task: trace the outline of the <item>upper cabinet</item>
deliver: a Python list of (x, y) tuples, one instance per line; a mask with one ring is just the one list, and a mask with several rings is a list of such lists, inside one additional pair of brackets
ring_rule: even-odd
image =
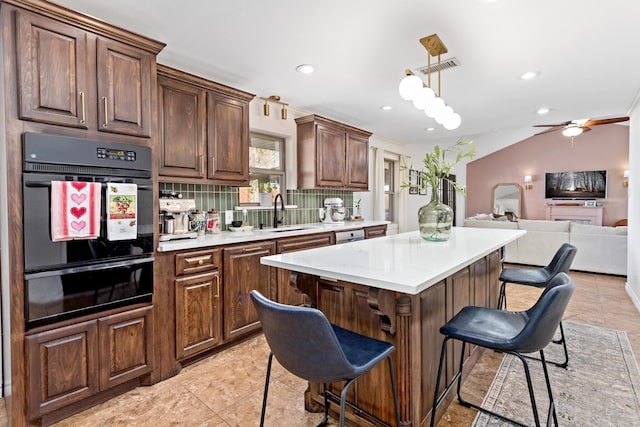
[(158, 86), (160, 143), (159, 180), (207, 183), (236, 186), (249, 185), (249, 102), (255, 95), (235, 89), (177, 70), (158, 64)]
[[(43, 123), (143, 137), (151, 137), (153, 106), (153, 91), (155, 56), (165, 45), (103, 25), (90, 27), (102, 29), (104, 34), (86, 30), (81, 26), (87, 20), (75, 22), (74, 17), (70, 12), (60, 20), (18, 9), (15, 13), (18, 90), (19, 106), (18, 110), (19, 118)], [(127, 43), (118, 40), (121, 35)]]
[(310, 115), (297, 119), (298, 179), (298, 188), (329, 188), (362, 191), (368, 191), (368, 144), (371, 133), (315, 115)]

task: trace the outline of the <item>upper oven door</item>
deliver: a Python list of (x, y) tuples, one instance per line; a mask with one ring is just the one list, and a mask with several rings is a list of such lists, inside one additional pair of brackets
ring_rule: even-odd
[[(113, 177), (95, 177), (34, 173), (23, 173), (23, 215), (25, 273), (86, 264), (88, 262), (98, 262), (125, 257), (147, 255), (153, 252), (153, 200), (152, 181), (148, 179)], [(102, 186), (100, 217), (100, 237), (96, 239), (53, 242), (51, 238), (50, 197), (50, 181), (77, 181), (96, 182), (121, 182), (134, 183), (138, 185), (137, 239), (110, 241), (106, 239), (106, 216), (105, 199), (106, 185)]]

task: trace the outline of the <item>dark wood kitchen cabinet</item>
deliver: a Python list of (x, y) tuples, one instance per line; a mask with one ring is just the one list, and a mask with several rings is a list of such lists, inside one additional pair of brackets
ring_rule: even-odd
[(143, 137), (151, 137), (153, 107), (152, 88), (155, 68), (155, 56), (165, 44), (151, 41), (145, 46), (148, 50), (96, 34), (81, 27), (22, 10), (16, 10), (16, 39), (18, 74), (19, 118), (50, 124)]
[(381, 237), (382, 237), (386, 236), (387, 230), (387, 226), (385, 223), (384, 225), (380, 225), (367, 227), (364, 228), (365, 238), (366, 239)]
[(222, 342), (222, 321), (221, 284), (222, 248), (183, 252), (176, 254), (175, 304), (176, 334), (176, 358), (180, 360), (200, 353), (216, 346)]
[(315, 115), (297, 118), (298, 179), (298, 188), (330, 188), (360, 191), (368, 191), (368, 144), (371, 133), (366, 131)]
[(150, 373), (154, 367), (153, 347), (152, 305), (109, 315), (34, 334), (26, 337), (26, 343), (29, 393), (28, 398), (28, 417), (32, 420), (123, 383)]
[(224, 339), (227, 341), (235, 339), (260, 329), (260, 325), (257, 313), (250, 299), (249, 295), (252, 290), (257, 290), (268, 298), (273, 299), (276, 293), (276, 269), (259, 263), (261, 257), (275, 254), (277, 244), (273, 241), (263, 241), (254, 243), (224, 248), (224, 287), (223, 296)]
[(228, 185), (248, 185), (249, 177), (249, 101), (255, 96), (193, 75), (158, 64), (159, 124), (161, 130), (159, 176), (161, 180)]
[[(319, 247), (335, 245), (335, 234), (330, 232), (277, 239), (277, 254), (284, 253)], [(277, 269), (277, 301), (284, 304), (295, 305), (301, 305), (306, 303), (304, 294), (297, 292), (295, 288), (291, 286), (290, 281), (291, 274), (289, 270), (283, 269)]]

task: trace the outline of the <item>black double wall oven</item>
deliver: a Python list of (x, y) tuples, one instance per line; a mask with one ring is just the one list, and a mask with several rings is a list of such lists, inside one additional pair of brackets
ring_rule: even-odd
[[(133, 304), (151, 301), (153, 292), (153, 194), (151, 149), (147, 147), (117, 143), (109, 143), (43, 134), (25, 133), (23, 138), (24, 164), (22, 179), (23, 187), (24, 259), (25, 285), (25, 316), (27, 329), (54, 323), (62, 320)], [(72, 181), (101, 183), (100, 232), (97, 238), (79, 240), (53, 241), (51, 235), (51, 181)], [(132, 183), (137, 185), (137, 234), (135, 238), (124, 240), (109, 240), (107, 236), (106, 183)]]

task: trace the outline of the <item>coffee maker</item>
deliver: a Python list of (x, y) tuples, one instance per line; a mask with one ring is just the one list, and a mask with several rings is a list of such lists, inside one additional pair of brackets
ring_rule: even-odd
[(323, 224), (344, 224), (344, 220), (346, 213), (346, 209), (343, 205), (343, 200), (339, 198), (325, 198), (324, 201), (324, 209), (320, 209), (320, 216)]
[(160, 217), (161, 225), (160, 241), (165, 241), (177, 239), (193, 238), (197, 238), (197, 232), (191, 231), (189, 213), (196, 210), (195, 199), (163, 198), (162, 196), (159, 200)]

